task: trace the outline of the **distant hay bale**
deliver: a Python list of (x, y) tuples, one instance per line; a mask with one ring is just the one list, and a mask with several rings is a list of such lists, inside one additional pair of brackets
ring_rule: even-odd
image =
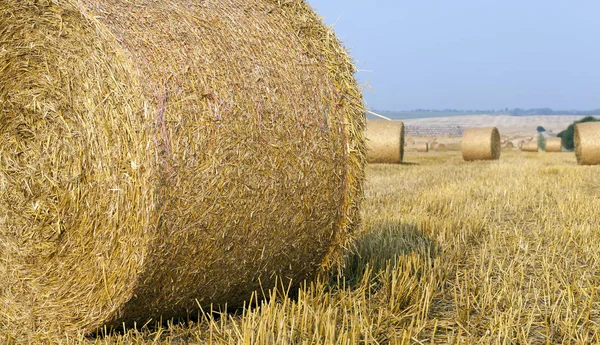
[(499, 159), (501, 152), (501, 142), (498, 128), (492, 127), (490, 128), (468, 128), (464, 133), (462, 139), (461, 147), (463, 159), (466, 161), (485, 160), (495, 160)]
[(537, 140), (534, 140), (524, 143), (521, 150), (525, 152), (538, 152), (539, 150), (538, 142)]
[(506, 145), (506, 149), (507, 148), (511, 149), (514, 148), (514, 145), (512, 141), (507, 141)]
[(200, 306), (240, 306), (255, 290), (272, 288), (278, 276), (300, 284), (334, 261), (358, 224), (364, 177), (365, 152), (363, 132), (365, 124), (361, 93), (354, 79), (354, 67), (342, 46), (305, 1), (214, 0), (206, 1), (103, 1), (81, 0), (41, 1), (7, 0), (0, 2), (0, 68), (0, 160), (0, 339), (24, 345), (33, 332), (60, 335), (92, 332), (101, 327), (121, 326), (186, 315)]
[(368, 119), (365, 133), (367, 152), (367, 163), (387, 163), (396, 164), (402, 162), (404, 153), (404, 123), (399, 121), (375, 120)]
[(561, 152), (562, 150), (562, 138), (558, 137), (550, 137), (545, 139), (546, 151), (547, 152)]
[(434, 151), (440, 152), (444, 152), (447, 149), (445, 144), (439, 143), (435, 145)]
[(583, 165), (600, 165), (600, 122), (586, 122), (584, 123), (578, 123), (575, 127), (574, 139), (575, 147), (575, 152), (578, 164)]
[(423, 143), (417, 144), (417, 152), (428, 152), (429, 150), (429, 144), (427, 142)]
[(523, 150), (524, 144), (525, 146), (525, 142), (524, 140), (520, 140), (518, 146), (519, 149), (522, 150)]

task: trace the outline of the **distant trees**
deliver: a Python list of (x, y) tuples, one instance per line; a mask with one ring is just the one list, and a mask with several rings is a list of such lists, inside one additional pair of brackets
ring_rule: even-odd
[(592, 116), (587, 116), (580, 120), (576, 121), (572, 124), (568, 126), (568, 128), (558, 133), (557, 136), (562, 138), (562, 143), (563, 147), (570, 150), (574, 150), (574, 129), (576, 124), (586, 122), (591, 122), (600, 121), (600, 119), (595, 118)]

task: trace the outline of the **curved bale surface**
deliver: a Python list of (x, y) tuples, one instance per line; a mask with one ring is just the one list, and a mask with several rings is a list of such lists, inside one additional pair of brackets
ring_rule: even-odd
[(463, 134), (461, 145), (462, 156), (465, 161), (486, 160), (496, 160), (500, 158), (501, 150), (501, 141), (499, 131), (494, 127), (489, 128), (468, 128)]
[(403, 122), (398, 121), (376, 120), (368, 119), (365, 133), (367, 152), (367, 163), (386, 163), (397, 164), (403, 162), (404, 148), (404, 126)]
[(353, 78), (354, 68), (344, 49), (304, 1), (246, 0), (169, 1), (65, 0), (55, 2), (8, 0), (0, 2), (0, 28), (1, 41), (0, 134), (0, 340), (43, 333), (59, 335), (92, 332), (102, 326), (115, 326), (184, 315), (191, 310), (215, 304), (241, 305), (256, 289), (272, 287), (277, 276), (300, 283), (334, 260), (358, 222), (364, 175), (365, 153), (363, 131), (365, 123), (361, 94)]
[(545, 140), (546, 152), (561, 152), (562, 150), (562, 138), (558, 137), (553, 137), (549, 138), (546, 138)]
[(575, 152), (578, 164), (583, 165), (600, 165), (600, 122), (589, 122), (585, 123), (580, 123), (575, 126), (574, 140), (575, 148)]

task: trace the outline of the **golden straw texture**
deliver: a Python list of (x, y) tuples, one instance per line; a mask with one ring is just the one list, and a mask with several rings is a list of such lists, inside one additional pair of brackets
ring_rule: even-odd
[(277, 276), (300, 284), (335, 259), (358, 223), (364, 176), (365, 152), (363, 132), (365, 123), (361, 94), (354, 79), (354, 66), (334, 35), (304, 1), (248, 0), (165, 1), (77, 0), (38, 1), (8, 0), (0, 1), (0, 127), (0, 339), (91, 332), (103, 326), (117, 326), (185, 315), (199, 306), (242, 304), (255, 289), (272, 287)]
[(546, 138), (545, 141), (546, 152), (561, 152), (562, 150), (562, 138), (558, 137), (549, 137), (551, 138)]
[(365, 133), (367, 152), (367, 163), (402, 163), (404, 152), (404, 127), (403, 122), (398, 121), (376, 120), (368, 119)]
[(575, 152), (578, 164), (583, 165), (600, 165), (600, 122), (588, 122), (576, 124), (574, 136)]
[(417, 144), (417, 152), (428, 152), (429, 150), (429, 144), (427, 142), (423, 143)]
[(462, 156), (465, 161), (486, 160), (496, 160), (500, 158), (501, 150), (501, 140), (497, 128), (494, 127), (490, 128), (468, 128), (463, 134), (461, 145)]

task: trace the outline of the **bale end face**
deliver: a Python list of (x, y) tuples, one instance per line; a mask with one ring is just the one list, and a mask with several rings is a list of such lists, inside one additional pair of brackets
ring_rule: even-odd
[(465, 161), (488, 160), (496, 160), (500, 158), (501, 150), (501, 140), (499, 132), (497, 128), (494, 127), (490, 128), (469, 128), (464, 132), (461, 144), (461, 149), (463, 158)]

